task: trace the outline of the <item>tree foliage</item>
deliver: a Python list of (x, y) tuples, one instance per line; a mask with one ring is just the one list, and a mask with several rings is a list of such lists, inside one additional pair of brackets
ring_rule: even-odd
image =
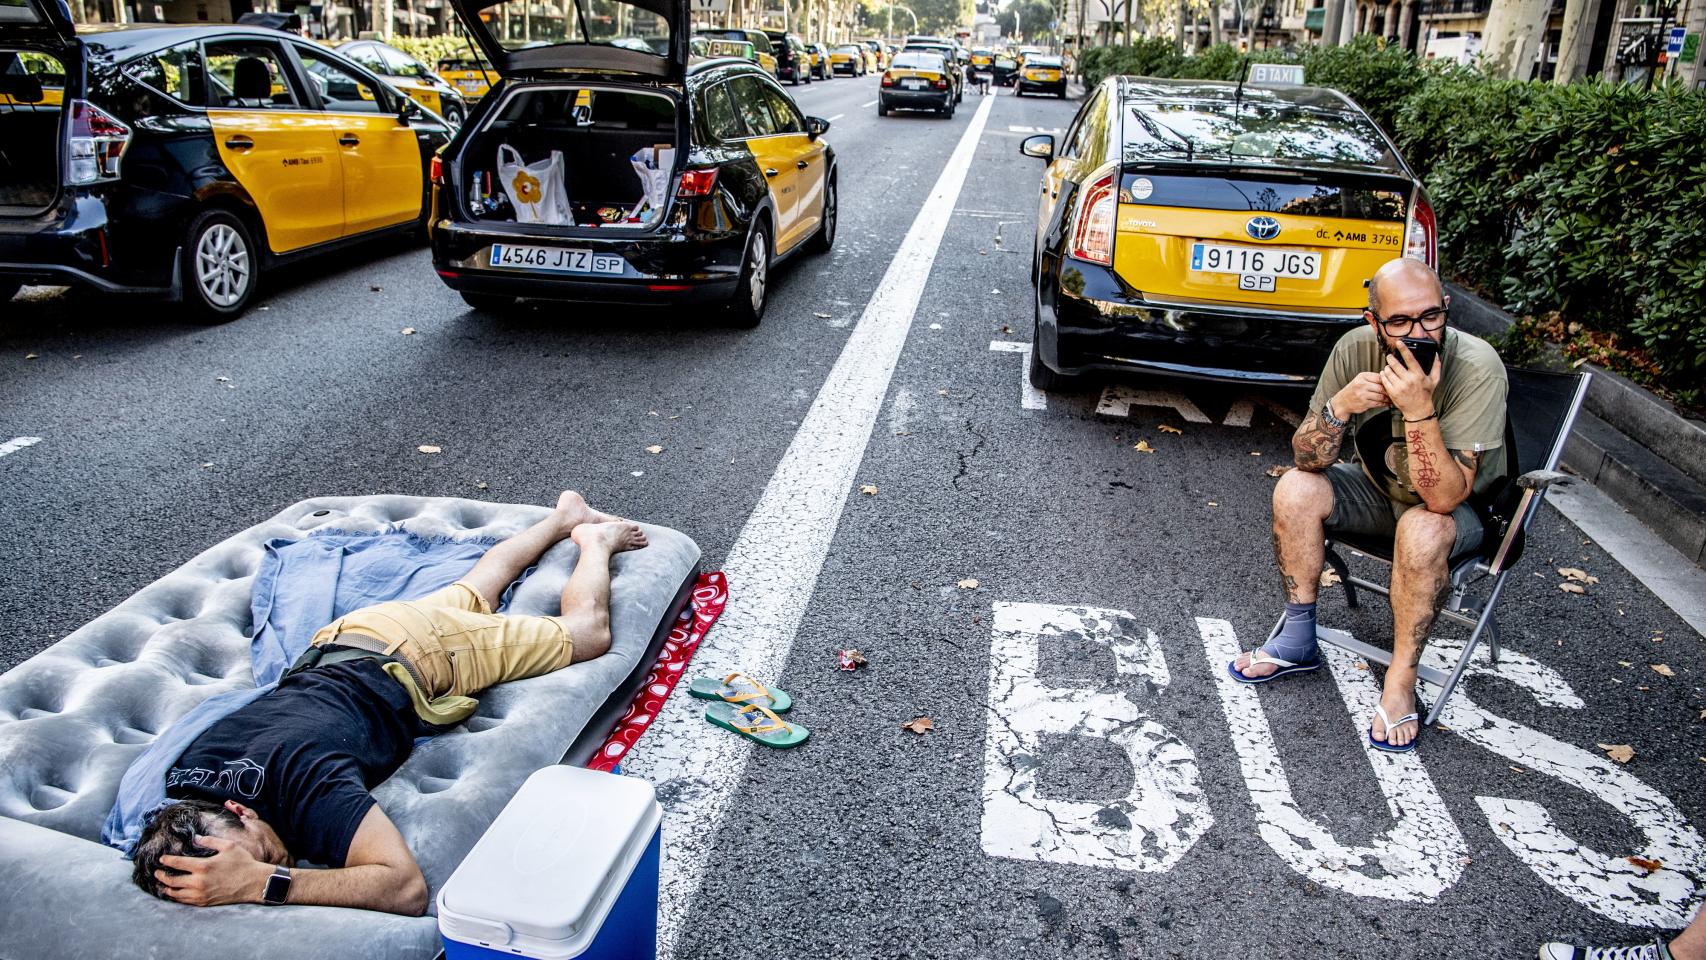
[(1015, 38), (1034, 39), (1048, 32), (1050, 23), (1055, 17), (1055, 8), (1045, 0), (1013, 0), (997, 15), (997, 23), (1003, 36)]

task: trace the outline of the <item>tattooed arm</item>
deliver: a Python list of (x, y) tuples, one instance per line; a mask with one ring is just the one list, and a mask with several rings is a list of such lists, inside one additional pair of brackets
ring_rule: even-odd
[[(1324, 420), (1321, 409), (1311, 410), (1294, 435), (1293, 444), (1296, 467), (1309, 472), (1322, 472), (1338, 460), (1348, 427), (1333, 427)], [(1347, 421), (1357, 414), (1390, 405), (1378, 374), (1361, 372), (1329, 400), (1335, 418)]]
[(1472, 490), (1479, 459), (1479, 452), (1462, 450), (1448, 450), (1444, 445), (1437, 418), (1406, 424), (1406, 441), (1408, 452), (1410, 479), (1429, 511), (1440, 514), (1449, 514), (1467, 499)]

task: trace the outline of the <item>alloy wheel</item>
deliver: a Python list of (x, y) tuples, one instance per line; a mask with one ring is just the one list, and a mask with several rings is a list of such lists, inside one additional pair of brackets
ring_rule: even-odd
[(768, 263), (766, 243), (762, 231), (755, 231), (749, 254), (749, 294), (753, 313), (761, 313), (765, 301)]
[(195, 265), (196, 279), (202, 294), (209, 303), (220, 308), (229, 308), (241, 301), (247, 293), (251, 278), (250, 255), (243, 237), (228, 224), (216, 222), (202, 233), (196, 247)]

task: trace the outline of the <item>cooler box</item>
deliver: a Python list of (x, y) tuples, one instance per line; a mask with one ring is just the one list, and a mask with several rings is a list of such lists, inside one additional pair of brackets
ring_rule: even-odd
[(659, 881), (661, 809), (651, 785), (643, 780), (560, 765), (543, 768), (530, 776), (458, 867), (437, 896), (437, 916), (446, 960), (490, 960), (520, 956), (532, 960), (655, 960)]

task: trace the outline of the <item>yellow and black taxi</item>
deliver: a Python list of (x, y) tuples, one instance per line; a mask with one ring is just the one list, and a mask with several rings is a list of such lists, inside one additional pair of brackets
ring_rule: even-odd
[(840, 45), (832, 49), (830, 55), (831, 70), (835, 73), (844, 73), (850, 76), (863, 76), (867, 72), (866, 67), (867, 60), (864, 48), (856, 44), (849, 43)]
[(748, 42), (752, 44), (754, 52), (754, 61), (763, 70), (773, 77), (780, 79), (780, 71), (777, 57), (773, 46), (767, 33), (761, 30), (736, 28), (706, 28), (698, 31), (697, 35), (710, 39), (717, 39)]
[(830, 52), (827, 44), (816, 42), (808, 45), (811, 69), (813, 78), (827, 80), (833, 78), (830, 63)]
[(465, 55), (440, 57), (437, 64), (437, 76), (452, 87), (468, 101), (477, 101), (485, 95), (495, 77), (490, 67), (472, 55)]
[(951, 71), (940, 54), (932, 51), (907, 49), (898, 54), (881, 77), (877, 110), (879, 116), (886, 116), (893, 110), (929, 110), (950, 118), (954, 115), (956, 98), (951, 78)]
[(1114, 77), (1095, 88), (1060, 140), (1041, 134), (1022, 141), (1021, 152), (1050, 161), (1042, 179), (1033, 273), (1036, 315), (1030, 379), (1040, 389), (1065, 388), (1080, 373), (1115, 370), (1233, 382), (1305, 385), (1313, 382), (1337, 338), (1363, 322), (1367, 279), (1388, 260), (1411, 255), (1437, 267), (1436, 216), (1421, 182), (1366, 113), (1342, 93), (1324, 88)]
[(1017, 74), (1015, 93), (1020, 96), (1030, 93), (1052, 93), (1062, 99), (1066, 97), (1067, 79), (1063, 61), (1059, 56), (1040, 54), (1027, 55)]
[(867, 66), (869, 70), (881, 70), (886, 69), (889, 57), (881, 42), (875, 39), (868, 39), (857, 42), (866, 49)]
[[(559, 26), (556, 35), (513, 41), (479, 28), (483, 11), (508, 4), (538, 10), (542, 0), (454, 0), (459, 14), (500, 75), (500, 81), (446, 150), (434, 175), (434, 215), (429, 229), (434, 265), (440, 277), (476, 309), (497, 309), (526, 298), (622, 303), (709, 303), (725, 305), (734, 324), (752, 326), (765, 314), (773, 265), (800, 251), (827, 252), (835, 241), (838, 209), (836, 155), (823, 138), (829, 122), (805, 116), (773, 77), (741, 59), (690, 60), (689, 0), (597, 0), (599, 16), (582, 16), (584, 0), (543, 0)], [(635, 34), (663, 53), (644, 52), (621, 41)]]
[(459, 127), (468, 114), (468, 97), (424, 64), (398, 49), (374, 40), (357, 40), (336, 47), (339, 53), (386, 79), (392, 86), (443, 118), (453, 127)]
[(248, 26), (137, 26), (119, 29), (75, 28), (56, 0), (0, 0), (0, 265), (0, 300), (9, 299), (22, 284), (74, 285), (112, 292), (175, 296), (208, 320), (234, 318), (250, 302), (263, 271), (281, 262), (375, 235), (423, 227), (429, 158), (449, 139), (450, 129), (366, 70), (323, 47), (286, 33)]
[(965, 82), (965, 72), (958, 58), (959, 48), (951, 41), (938, 37), (916, 36), (907, 38), (901, 52), (914, 51), (933, 53), (942, 58), (955, 103), (962, 102)]
[(972, 71), (983, 73), (993, 73), (994, 59), (994, 51), (988, 48), (977, 47), (979, 48), (971, 48), (969, 56), (969, 66)]

